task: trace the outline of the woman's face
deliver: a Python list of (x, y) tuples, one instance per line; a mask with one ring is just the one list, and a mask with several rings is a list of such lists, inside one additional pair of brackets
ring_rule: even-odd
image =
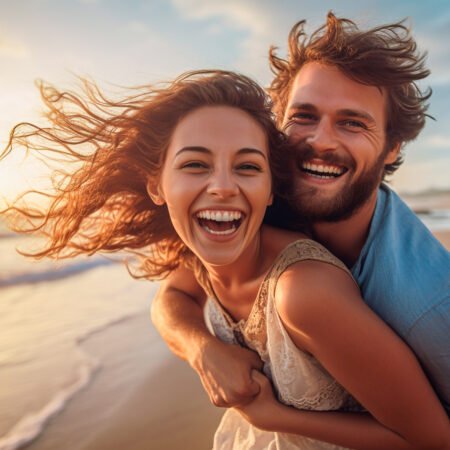
[(166, 156), (157, 192), (160, 201), (166, 204), (175, 230), (187, 246), (206, 264), (217, 266), (232, 264), (255, 242), (267, 205), (271, 203), (272, 197), (267, 135), (260, 124), (246, 112), (240, 109), (227, 106), (208, 106), (196, 109), (184, 117), (175, 128)]

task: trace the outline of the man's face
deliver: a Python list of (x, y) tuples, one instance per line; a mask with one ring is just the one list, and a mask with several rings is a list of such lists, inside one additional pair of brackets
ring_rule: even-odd
[(313, 62), (305, 65), (298, 73), (292, 87), (283, 121), (283, 127), (291, 142), (295, 144), (294, 204), (298, 212), (313, 221), (337, 221), (348, 217), (373, 196), (381, 181), (385, 164), (394, 162), (399, 149), (386, 149), (386, 98), (384, 90), (377, 87), (361, 84), (349, 78), (335, 67)]

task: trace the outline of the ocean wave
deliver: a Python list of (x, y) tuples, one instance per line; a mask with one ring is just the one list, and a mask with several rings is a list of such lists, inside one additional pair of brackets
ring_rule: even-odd
[(0, 277), (0, 288), (22, 285), (37, 284), (37, 283), (53, 281), (71, 277), (98, 267), (115, 264), (120, 261), (103, 258), (98, 258), (93, 260), (73, 263), (63, 267), (53, 268), (30, 272), (17, 273), (11, 274), (3, 278)]
[(26, 415), (12, 428), (2, 437), (0, 437), (0, 450), (13, 450), (18, 449), (31, 442), (39, 436), (47, 422), (55, 415), (62, 410), (69, 400), (88, 385), (99, 368), (100, 364), (98, 360), (88, 355), (85, 355), (85, 363), (80, 367), (75, 381), (69, 386), (61, 390), (45, 405), (40, 410)]
[(128, 321), (137, 317), (142, 314), (142, 310), (137, 310), (114, 319), (102, 325), (98, 326), (86, 331), (86, 332), (76, 338), (75, 341), (77, 345), (83, 344), (87, 340), (93, 336), (115, 325)]
[(76, 379), (72, 384), (56, 393), (51, 400), (38, 411), (25, 416), (0, 439), (0, 450), (15, 450), (21, 448), (37, 438), (41, 434), (49, 420), (63, 410), (68, 401), (89, 385), (95, 374), (101, 367), (100, 361), (89, 354), (82, 349), (81, 345), (91, 337), (113, 326), (135, 318), (142, 314), (142, 310), (138, 310), (113, 319), (107, 322), (86, 331), (74, 339), (74, 345), (84, 361), (78, 372)]

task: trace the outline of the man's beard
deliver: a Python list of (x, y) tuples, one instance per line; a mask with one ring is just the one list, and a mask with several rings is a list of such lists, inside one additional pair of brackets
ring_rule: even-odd
[(382, 153), (373, 165), (352, 182), (348, 182), (333, 197), (326, 199), (320, 199), (320, 187), (302, 186), (302, 181), (297, 180), (302, 163), (316, 158), (330, 164), (346, 167), (349, 173), (354, 172), (356, 165), (353, 159), (347, 156), (339, 156), (332, 152), (317, 155), (312, 147), (305, 143), (299, 143), (296, 147), (296, 164), (297, 170), (293, 177), (293, 192), (290, 202), (291, 206), (298, 215), (310, 222), (335, 222), (347, 219), (355, 213), (370, 197), (380, 184), (384, 170), (386, 151)]

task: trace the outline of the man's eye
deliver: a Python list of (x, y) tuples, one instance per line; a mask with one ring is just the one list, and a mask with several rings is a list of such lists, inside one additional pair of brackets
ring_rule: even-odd
[(313, 114), (305, 112), (297, 112), (289, 116), (288, 121), (284, 124), (283, 129), (285, 131), (291, 126), (293, 125), (308, 126), (313, 124), (316, 123), (317, 119)]
[(348, 119), (348, 120), (341, 121), (341, 124), (346, 127), (353, 128), (360, 128), (367, 129), (367, 126), (362, 122), (355, 120)]
[(302, 122), (305, 121), (314, 121), (316, 118), (313, 114), (305, 112), (299, 112), (292, 114), (289, 120), (295, 121), (297, 122), (298, 121)]

